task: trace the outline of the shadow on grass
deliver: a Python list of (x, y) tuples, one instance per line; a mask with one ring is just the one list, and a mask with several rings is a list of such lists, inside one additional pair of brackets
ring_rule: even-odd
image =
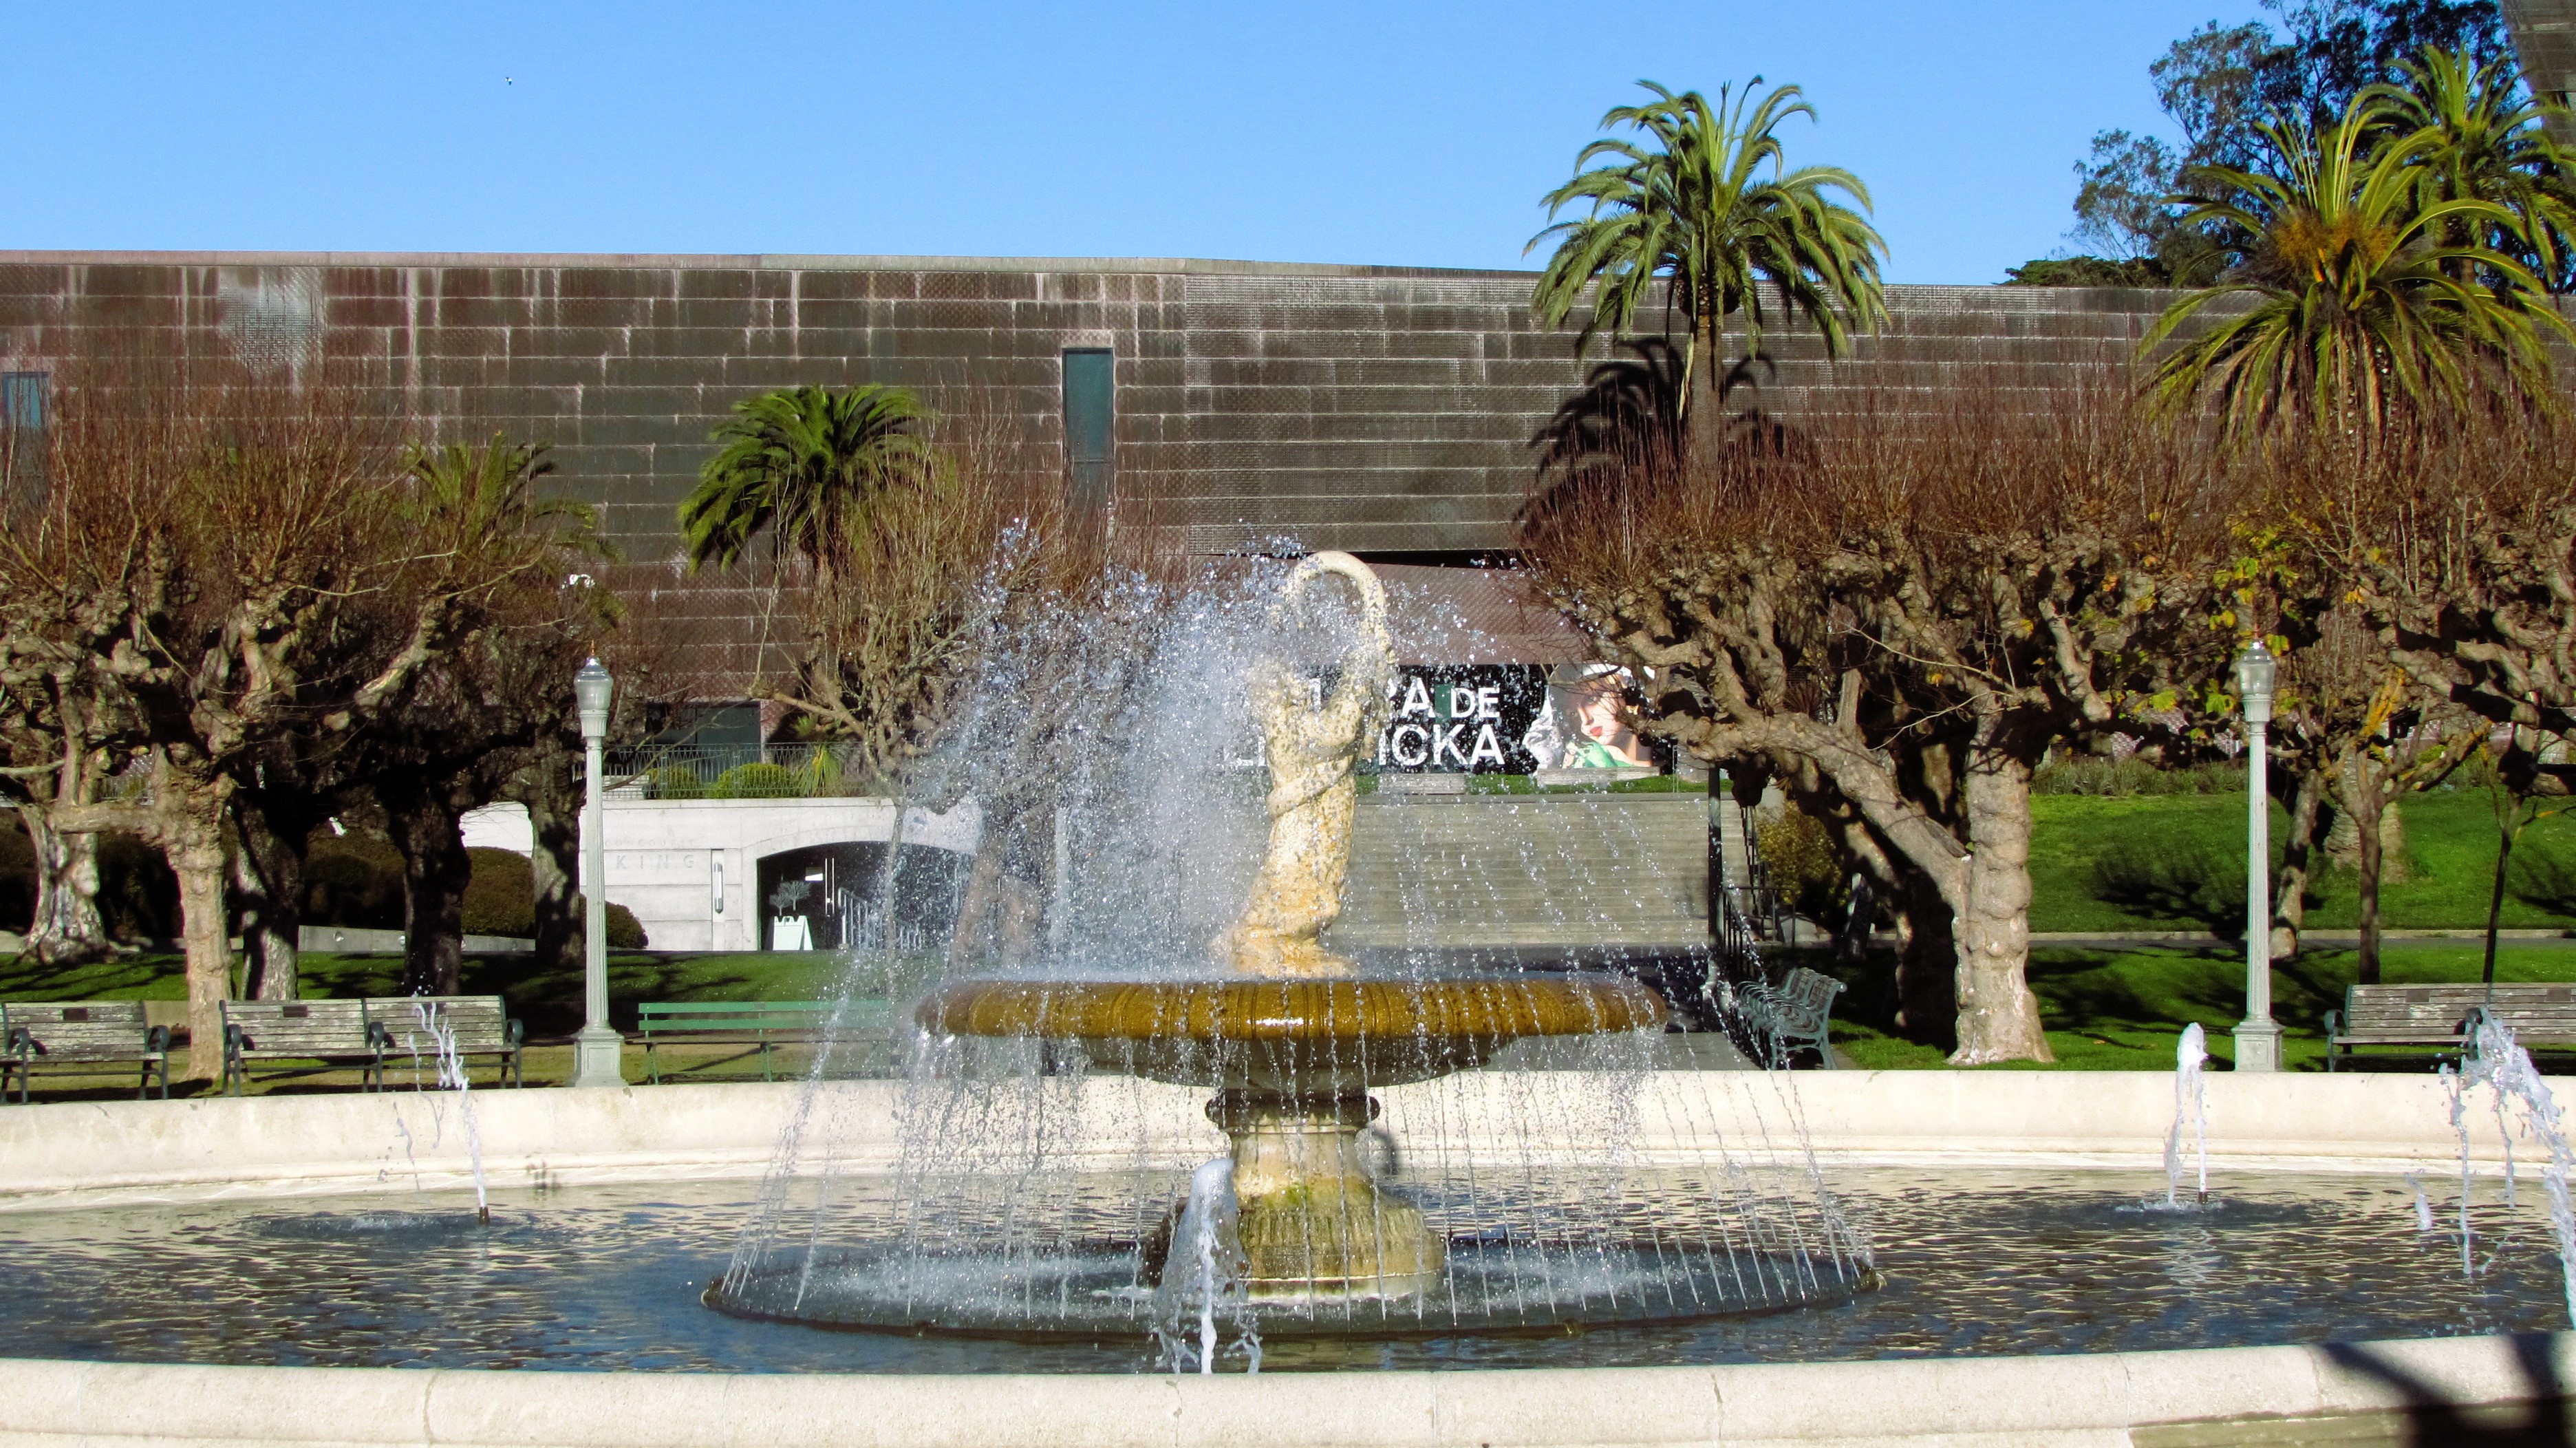
[(175, 957), (159, 954), (140, 954), (90, 962), (49, 964), (23, 954), (0, 965), (0, 998), (22, 1001), (125, 999), (139, 998), (176, 975)]

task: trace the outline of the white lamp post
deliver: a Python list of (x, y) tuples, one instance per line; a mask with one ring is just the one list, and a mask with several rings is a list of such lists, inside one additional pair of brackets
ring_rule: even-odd
[(575, 1035), (574, 1087), (622, 1087), (622, 1037), (609, 1025), (606, 968), (605, 820), (603, 774), (603, 749), (613, 693), (613, 677), (594, 657), (575, 674), (574, 689), (586, 759), (586, 790), (582, 820), (582, 890), (585, 901), (585, 1023)]
[(2280, 1069), (2280, 1028), (2271, 1018), (2267, 731), (2273, 704), (2277, 662), (2258, 637), (2247, 644), (2234, 663), (2247, 733), (2249, 866), (2248, 871), (2246, 1016), (2234, 1032), (2236, 1071), (2270, 1071)]

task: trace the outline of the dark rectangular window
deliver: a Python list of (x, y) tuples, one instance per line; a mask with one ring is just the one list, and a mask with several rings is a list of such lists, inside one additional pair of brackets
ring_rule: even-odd
[(41, 431), (46, 425), (49, 384), (49, 373), (28, 371), (0, 373), (0, 427), (28, 431)]
[(41, 371), (0, 372), (0, 485), (6, 485), (12, 505), (41, 496), (44, 473), (44, 431), (48, 423), (49, 375)]
[(1114, 476), (1115, 388), (1114, 353), (1108, 349), (1067, 349), (1063, 354), (1063, 408), (1068, 467), (1073, 502), (1079, 516), (1098, 517), (1106, 512), (1113, 494)]

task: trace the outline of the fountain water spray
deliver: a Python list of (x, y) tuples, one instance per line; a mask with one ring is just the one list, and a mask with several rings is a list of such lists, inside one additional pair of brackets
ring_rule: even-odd
[(2183, 1171), (2181, 1150), (2184, 1125), (2188, 1120), (2193, 1130), (2197, 1169), (2197, 1189), (2194, 1206), (2208, 1206), (2205, 1087), (2203, 1069), (2207, 1056), (2203, 1026), (2196, 1022), (2188, 1024), (2177, 1039), (2176, 1110), (2166, 1147), (2165, 1166), (2169, 1184), (2164, 1206), (2170, 1210), (2182, 1210), (2179, 1193)]
[(2517, 1121), (2524, 1134), (2548, 1149), (2548, 1162), (2542, 1167), (2549, 1217), (2561, 1261), (2563, 1293), (2571, 1321), (2576, 1321), (2576, 1206), (2571, 1206), (2570, 1177), (2576, 1170), (2576, 1150), (2571, 1150), (2561, 1109), (2527, 1052), (2516, 1043), (2510, 1028), (2480, 1012), (2469, 1052), (2455, 1077), (2446, 1066), (2452, 1097), (2451, 1117), (2462, 1142), (2462, 1192), (2461, 1223), (2464, 1272), (2470, 1266), (2468, 1141), (2466, 1123), (2466, 1093), (2482, 1085), (2490, 1090), (2506, 1154), (2508, 1194), (2512, 1178), (2512, 1127)]
[[(1193, 1173), (1186, 1202), (1177, 1218), (1155, 1297), (1156, 1335), (1164, 1341), (1166, 1362), (1173, 1372), (1182, 1372), (1190, 1355), (1182, 1337), (1183, 1322), (1193, 1305), (1197, 1311), (1198, 1344), (1195, 1360), (1200, 1374), (1214, 1374), (1219, 1339), (1218, 1316), (1221, 1307), (1240, 1308), (1248, 1265), (1236, 1232), (1240, 1211), (1234, 1188), (1235, 1164), (1231, 1156), (1205, 1162)], [(1252, 1372), (1259, 1371), (1258, 1329), (1247, 1325), (1242, 1339)]]
[[(844, 990), (887, 989), (915, 1030), (895, 1111), (896, 1159), (882, 1187), (846, 1176), (873, 1146), (818, 1062), (729, 1266), (704, 1300), (738, 1316), (887, 1331), (1160, 1342), (1160, 1360), (1213, 1372), (1219, 1333), (1238, 1323), (1249, 1362), (1264, 1341), (1345, 1334), (1419, 1336), (1701, 1319), (1837, 1300), (1870, 1286), (1868, 1247), (1821, 1187), (1786, 1080), (1770, 1080), (1791, 1120), (1760, 1107), (1739, 1141), (1710, 1136), (1649, 1163), (1621, 1150), (1641, 1104), (1678, 1105), (1642, 1087), (1665, 1002), (1635, 978), (1507, 952), (1335, 942), (1368, 729), (1394, 679), (1383, 587), (1358, 559), (1325, 553), (1285, 568), (1259, 561), (1162, 594), (1141, 586), (1091, 610), (1044, 610), (980, 643), (973, 689), (910, 797), (926, 810), (972, 804), (982, 829), (945, 959), (916, 961), (933, 979), (875, 969), (899, 892), (891, 890)], [(1481, 1070), (1532, 1037), (1574, 1070)], [(1403, 892), (1468, 885), (1415, 863)], [(1534, 838), (1525, 867), (1539, 881), (1566, 863)], [(1403, 1180), (1379, 1166), (1388, 1140), (1402, 1142)], [(1210, 1124), (1232, 1149), (1210, 1164)]]
[(454, 1031), (437, 1007), (426, 1000), (415, 1001), (412, 1008), (420, 1031), (434, 1043), (437, 1078), (441, 1089), (455, 1090), (469, 1152), (469, 1161), (477, 1202), (477, 1220), (488, 1225), (490, 1218), (486, 1180), (481, 1159), (478, 1127), (470, 1094), (470, 1080), (456, 1046)]

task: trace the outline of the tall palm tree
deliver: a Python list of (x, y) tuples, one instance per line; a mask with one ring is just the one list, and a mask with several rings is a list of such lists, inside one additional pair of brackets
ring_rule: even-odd
[(866, 385), (845, 390), (810, 386), (768, 392), (743, 400), (711, 436), (726, 445), (703, 467), (699, 485), (679, 507), (685, 545), (691, 567), (733, 564), (762, 529), (772, 530), (780, 549), (803, 555), (815, 570), (817, 585), (828, 591), (838, 557), (864, 520), (871, 502), (883, 489), (925, 466), (929, 454), (918, 430), (927, 413), (913, 395), (900, 388)]
[[(1778, 128), (1791, 117), (1816, 115), (1795, 85), (1763, 93), (1757, 76), (1740, 98), (1724, 87), (1714, 107), (1699, 92), (1676, 93), (1642, 80), (1653, 101), (1607, 112), (1601, 128), (1633, 128), (1640, 139), (1596, 139), (1577, 156), (1577, 175), (1545, 197), (1551, 218), (1570, 206), (1589, 206), (1584, 216), (1549, 226), (1528, 245), (1559, 239), (1534, 294), (1534, 311), (1548, 326), (1558, 326), (1589, 300), (1585, 333), (1630, 331), (1664, 280), (1664, 330), (1677, 319), (1687, 322), (1683, 406), (1689, 410), (1713, 392), (1722, 330), (1728, 318), (1743, 313), (1747, 356), (1757, 356), (1775, 308), (1782, 324), (1812, 323), (1831, 357), (1848, 349), (1852, 329), (1875, 326), (1886, 315), (1879, 266), (1886, 245), (1862, 214), (1870, 204), (1866, 187), (1849, 171), (1832, 167), (1786, 168)], [(1835, 199), (1848, 195), (1861, 211)]]
[[(2235, 269), (2217, 286), (2189, 294), (2164, 311), (2142, 345), (2151, 351), (2176, 341), (2187, 323), (2209, 312), (2207, 329), (2173, 347), (2157, 363), (2150, 383), (2160, 403), (2174, 409), (2213, 396), (2227, 431), (2241, 439), (2290, 417), (2377, 429), (2397, 410), (2462, 406), (2487, 387), (2541, 406), (2553, 405), (2546, 335), (2572, 335), (2529, 267), (2480, 238), (2523, 238), (2521, 218), (2492, 201), (2471, 197), (2427, 199), (2422, 160), (2438, 141), (2428, 130), (2401, 130), (2385, 96), (2357, 95), (2341, 117), (2314, 129), (2277, 121), (2262, 128), (2283, 161), (2279, 175), (2210, 168), (2202, 179), (2226, 200), (2204, 201), (2184, 222), (2216, 221), (2241, 234)], [(2251, 301), (2241, 312), (2217, 305), (2223, 298)]]
[[(2392, 123), (2401, 130), (2422, 135), (2424, 143), (2417, 162), (2419, 188), (2427, 204), (2464, 199), (2485, 200), (2512, 212), (2520, 225), (2515, 231), (2490, 231), (2486, 243), (2526, 261), (2547, 286), (2564, 290), (2568, 280), (2570, 237), (2576, 234), (2576, 157), (2544, 128), (2554, 112), (2532, 101), (2509, 59), (2500, 58), (2481, 64), (2469, 53), (2431, 49), (2401, 68), (2403, 84), (2376, 86), (2369, 92), (2386, 103)], [(2466, 221), (2456, 221), (2445, 229), (2444, 240), (2457, 243), (2474, 235)]]

